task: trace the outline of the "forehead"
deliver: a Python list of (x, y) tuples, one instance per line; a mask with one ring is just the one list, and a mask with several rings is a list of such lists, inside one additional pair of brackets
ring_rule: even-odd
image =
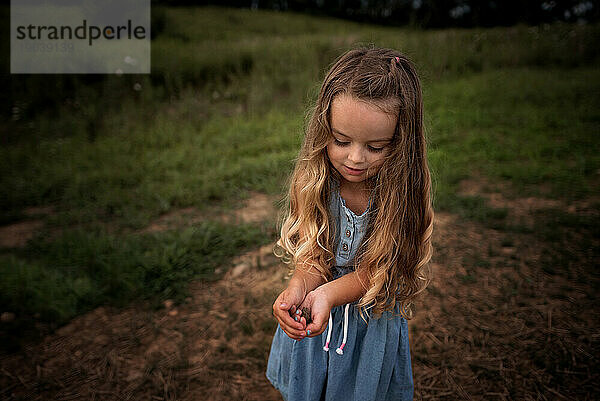
[(368, 142), (378, 140), (392, 140), (395, 130), (397, 116), (386, 112), (376, 105), (355, 98), (346, 94), (341, 94), (334, 98), (331, 105), (331, 126), (334, 131), (357, 141), (364, 142)]

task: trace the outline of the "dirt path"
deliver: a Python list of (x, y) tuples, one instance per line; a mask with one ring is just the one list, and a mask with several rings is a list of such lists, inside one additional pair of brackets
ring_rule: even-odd
[(156, 399), (187, 400), (216, 399), (220, 400), (237, 399), (257, 400), (278, 399), (277, 394), (263, 377), (269, 337), (275, 328), (269, 310), (263, 306), (269, 304), (276, 289), (283, 285), (285, 271), (271, 266), (259, 268), (255, 262), (258, 258), (265, 266), (274, 262), (274, 258), (269, 256), (271, 247), (268, 246), (245, 257), (253, 263), (252, 271), (248, 270), (234, 278), (230, 275), (217, 283), (193, 283), (187, 303), (175, 307), (167, 301), (166, 308), (153, 312), (141, 306), (120, 310), (108, 308), (99, 308), (75, 319), (39, 344), (31, 345), (23, 354), (6, 357), (1, 361), (3, 377), (3, 397), (14, 395), (14, 399), (43, 400), (90, 399), (126, 399), (145, 400)]
[[(593, 271), (599, 238), (593, 238), (594, 249), (583, 249), (575, 241), (590, 233), (570, 231), (575, 259), (553, 269), (545, 265), (553, 246), (532, 232), (504, 232), (465, 222), (452, 214), (436, 213), (434, 238), (433, 282), (417, 306), (417, 316), (410, 324), (416, 399), (591, 399), (598, 394), (599, 317), (595, 307), (598, 278)], [(236, 259), (223, 280), (213, 283), (192, 282), (190, 296), (183, 305), (174, 306), (168, 302), (163, 309), (152, 311), (139, 304), (124, 309), (100, 308), (77, 318), (38, 344), (32, 344), (19, 354), (0, 357), (0, 398), (11, 400), (281, 400), (264, 376), (269, 347), (275, 326), (270, 310), (272, 301), (285, 284), (287, 270), (271, 255), (271, 246), (265, 246)], [(501, 203), (503, 198), (495, 196), (494, 200)], [(596, 213), (587, 209), (579, 212)]]

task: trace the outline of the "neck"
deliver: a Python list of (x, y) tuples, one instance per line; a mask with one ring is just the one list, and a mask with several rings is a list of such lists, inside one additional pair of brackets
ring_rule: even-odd
[(363, 182), (356, 183), (343, 180), (341, 184), (342, 187), (347, 190), (353, 192), (365, 192), (367, 191), (367, 187), (365, 183)]
[(340, 189), (342, 188), (350, 192), (357, 193), (370, 193), (368, 184), (367, 186), (367, 181), (357, 182), (352, 182), (348, 181), (343, 178), (339, 179), (340, 185)]

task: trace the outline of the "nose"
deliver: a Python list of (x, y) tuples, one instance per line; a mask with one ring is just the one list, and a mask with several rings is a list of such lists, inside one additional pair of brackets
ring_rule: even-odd
[(366, 159), (365, 160), (364, 149), (358, 144), (354, 144), (350, 149), (348, 155), (348, 160), (354, 164), (357, 165), (364, 163)]

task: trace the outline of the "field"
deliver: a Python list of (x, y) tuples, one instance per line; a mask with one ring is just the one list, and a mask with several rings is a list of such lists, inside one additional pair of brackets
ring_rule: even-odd
[(244, 399), (251, 400), (280, 399), (263, 376), (275, 323), (269, 309), (289, 273), (271, 254), (285, 181), (301, 141), (304, 122), (327, 67), (347, 48), (370, 44), (398, 48), (414, 60), (423, 79), (429, 154), (435, 189), (433, 281), (415, 307), (417, 315), (410, 325), (416, 399), (596, 399), (599, 395), (600, 316), (597, 310), (600, 277), (596, 270), (599, 243), (600, 111), (599, 26), (562, 24), (484, 29), (424, 31), (379, 27), (286, 13), (208, 8), (153, 9), (152, 75), (146, 76), (1, 76), (9, 102), (0, 131), (3, 145), (0, 151), (0, 314), (0, 396), (4, 399)]

